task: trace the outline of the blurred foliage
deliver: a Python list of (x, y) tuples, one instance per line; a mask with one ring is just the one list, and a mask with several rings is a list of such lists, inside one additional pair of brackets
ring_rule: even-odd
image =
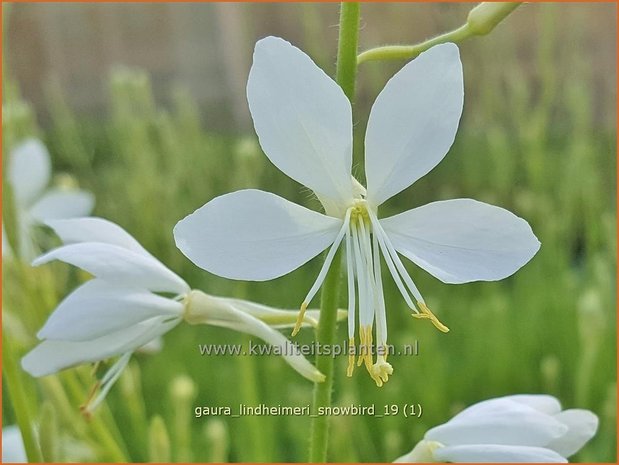
[[(382, 207), (381, 217), (442, 198), (469, 197), (503, 206), (528, 220), (543, 246), (537, 256), (516, 275), (500, 282), (444, 285), (413, 265), (408, 268), (429, 304), (452, 330), (447, 336), (412, 318), (390, 278), (385, 280), (390, 341), (396, 348), (419, 341), (420, 356), (393, 356), (394, 375), (381, 390), (359, 370), (351, 380), (345, 377), (345, 356), (336, 361), (335, 404), (383, 405), (421, 403), (422, 419), (398, 417), (333, 417), (330, 461), (389, 461), (411, 449), (429, 427), (445, 421), (464, 406), (487, 398), (516, 393), (547, 393), (557, 396), (565, 407), (591, 408), (601, 419), (598, 435), (574, 458), (578, 461), (609, 462), (616, 460), (616, 203), (616, 142), (613, 83), (608, 80), (608, 98), (600, 102), (593, 93), (595, 77), (589, 54), (581, 46), (565, 47), (565, 38), (578, 45), (588, 31), (574, 22), (558, 41), (555, 23), (561, 5), (539, 5), (541, 41), (533, 51), (537, 71), (532, 77), (513, 58), (518, 52), (518, 31), (501, 29), (488, 40), (469, 41), (461, 47), (467, 98), (456, 143), (437, 169)], [(177, 221), (215, 196), (240, 188), (263, 188), (316, 209), (319, 202), (272, 166), (261, 152), (254, 135), (225, 136), (209, 131), (189, 93), (171, 85), (170, 106), (156, 104), (147, 73), (120, 67), (109, 75), (109, 108), (104, 119), (88, 119), (74, 112), (53, 79), (46, 90), (50, 125), (39, 129), (29, 105), (21, 99), (17, 84), (8, 80), (3, 97), (3, 153), (24, 136), (40, 135), (51, 150), (56, 173), (68, 172), (97, 197), (95, 214), (118, 223), (192, 286), (214, 294), (241, 296), (283, 308), (296, 308), (319, 270), (320, 258), (275, 282), (238, 283), (218, 278), (194, 267), (174, 246), (171, 230)], [(200, 357), (198, 343), (248, 343), (246, 338), (230, 331), (181, 325), (166, 337), (162, 353), (136, 356), (105, 404), (90, 422), (81, 417), (78, 408), (93, 381), (89, 366), (39, 380), (23, 378), (35, 414), (44, 418), (40, 428), (57, 425), (58, 433), (46, 435), (56, 460), (109, 460), (252, 461), (305, 461), (310, 419), (306, 417), (193, 418), (194, 406), (230, 406), (235, 410), (239, 404), (308, 405), (313, 386), (295, 373), (278, 357)], [(3, 324), (21, 355), (35, 344), (35, 333), (60, 299), (87, 277), (59, 262), (36, 269), (12, 260), (3, 262)], [(360, 68), (361, 100), (355, 108), (356, 150), (354, 172), (362, 178), (362, 140), (370, 102), (399, 64), (371, 64)], [(3, 424), (15, 422), (9, 397), (4, 395)], [(297, 338), (309, 344), (312, 335), (303, 331)], [(310, 14), (308, 29), (322, 27)], [(55, 240), (48, 233), (45, 244), (51, 246)], [(345, 341), (345, 327), (340, 327), (340, 340)]]

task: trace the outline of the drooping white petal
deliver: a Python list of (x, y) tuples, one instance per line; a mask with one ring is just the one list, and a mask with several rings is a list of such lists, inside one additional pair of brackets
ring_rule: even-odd
[(554, 397), (549, 395), (537, 394), (521, 394), (517, 395), (506, 396), (498, 399), (509, 400), (525, 404), (541, 412), (553, 415), (561, 411), (561, 403)]
[(514, 273), (531, 259), (539, 249), (540, 244), (526, 221), (510, 212), (501, 208), (470, 199), (456, 199), (444, 201), (434, 202), (379, 221), (391, 240), (396, 250), (425, 270), (445, 283), (462, 283), (474, 281), (492, 281), (502, 279)]
[(69, 367), (85, 363), (94, 362), (132, 351), (167, 332), (181, 321), (179, 318), (171, 319), (164, 317), (157, 317), (152, 319), (93, 340), (78, 342), (45, 340), (26, 355), (22, 360), (22, 368), (31, 375), (37, 377), (48, 375)]
[(157, 316), (181, 317), (183, 309), (183, 304), (179, 302), (153, 294), (145, 290), (126, 287), (107, 283), (98, 279), (94, 279), (82, 285), (63, 300), (52, 314), (36, 336), (40, 339), (75, 341), (85, 341), (97, 338)]
[(160, 337), (154, 339), (137, 349), (136, 350), (137, 353), (146, 354), (150, 355), (153, 354), (158, 353), (162, 350), (163, 346), (163, 339)]
[(566, 463), (567, 460), (555, 452), (541, 447), (515, 446), (488, 444), (478, 444), (474, 445), (464, 445), (450, 446), (439, 448), (434, 451), (434, 457), (437, 462), (466, 463)]
[(391, 78), (377, 98), (370, 112), (365, 139), (365, 147), (367, 187), (367, 200), (372, 206), (377, 206), (404, 189), (426, 174), (442, 160), (453, 143), (462, 111), (464, 97), (462, 68), (457, 45), (449, 43), (433, 47), (403, 67), (396, 75)]
[(268, 37), (256, 42), (253, 61), (247, 84), (247, 97), (256, 132), (264, 152), (279, 169), (292, 178), (311, 189), (320, 196), (334, 201), (348, 203), (352, 198), (351, 166), (352, 162), (352, 120), (350, 103), (340, 87), (319, 68), (305, 53), (280, 38)]
[(18, 426), (14, 425), (10, 425), (2, 427), (2, 463), (26, 463), (28, 462), (21, 432)]
[(208, 324), (215, 326), (227, 328), (242, 332), (258, 337), (274, 347), (273, 354), (281, 355), (297, 372), (306, 378), (314, 382), (319, 382), (324, 381), (324, 375), (309, 362), (301, 353), (298, 347), (280, 333), (263, 322), (252, 316), (237, 309), (233, 306), (229, 305), (214, 305), (209, 308), (209, 315)]
[(257, 190), (243, 190), (217, 197), (176, 224), (174, 234), (177, 247), (196, 265), (212, 273), (231, 279), (262, 281), (279, 277), (297, 268), (317, 255), (334, 241), (342, 224), (342, 220), (329, 217), (302, 207), (273, 194)]
[(566, 433), (568, 428), (559, 421), (550, 416), (518, 402), (504, 401), (494, 403), (477, 409), (474, 415), (472, 411), (460, 413), (446, 423), (430, 429), (425, 435), (424, 439), (451, 445), (490, 443), (491, 444), (512, 445), (543, 446)]
[(44, 222), (48, 220), (61, 219), (84, 216), (89, 214), (92, 210), (94, 206), (94, 197), (91, 193), (81, 190), (50, 189), (30, 208), (30, 215), (40, 222)]
[(588, 410), (576, 409), (569, 409), (556, 414), (554, 418), (564, 424), (569, 428), (567, 433), (560, 437), (550, 442), (546, 447), (550, 448), (565, 457), (569, 457), (577, 452), (594, 436), (597, 431), (599, 421), (597, 416)]
[(45, 222), (60, 238), (65, 244), (85, 242), (98, 242), (116, 245), (141, 254), (150, 255), (134, 238), (121, 227), (114, 223), (105, 219), (96, 217), (79, 218), (52, 220)]
[(51, 174), (51, 165), (49, 153), (46, 148), (39, 140), (33, 139), (28, 139), (11, 151), (9, 161), (8, 179), (11, 184), (14, 196), (17, 202), (23, 207), (27, 206), (39, 196), (45, 188), (49, 182)]
[(78, 243), (60, 247), (45, 254), (33, 261), (33, 266), (38, 266), (54, 260), (60, 260), (78, 267), (110, 283), (162, 292), (169, 292), (179, 294), (183, 294), (189, 291), (189, 286), (178, 276), (155, 259), (115, 245), (100, 243)]
[(453, 417), (451, 421), (458, 421), (464, 418), (469, 418), (473, 419), (482, 416), (509, 409), (513, 402), (521, 404), (534, 409), (540, 412), (553, 415), (561, 410), (561, 406), (558, 400), (552, 396), (548, 395), (511, 395), (485, 400), (474, 404), (466, 408)]

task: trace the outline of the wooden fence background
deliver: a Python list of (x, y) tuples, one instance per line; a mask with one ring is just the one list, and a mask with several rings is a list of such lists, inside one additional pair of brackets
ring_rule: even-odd
[[(282, 36), (301, 47), (329, 72), (333, 69), (337, 34), (338, 4), (198, 3), (151, 4), (19, 3), (11, 5), (5, 43), (5, 60), (9, 74), (18, 81), (25, 98), (34, 104), (40, 119), (45, 120), (45, 85), (53, 78), (60, 83), (73, 107), (95, 117), (105, 111), (107, 99), (107, 77), (114, 66), (123, 65), (147, 70), (151, 74), (155, 96), (164, 103), (169, 96), (171, 86), (177, 83), (185, 87), (203, 108), (215, 109), (208, 122), (217, 129), (248, 128), (249, 118), (245, 96), (245, 86), (253, 45), (257, 38), (270, 34)], [(464, 21), (471, 4), (367, 4), (362, 5), (361, 47), (394, 42), (417, 42), (438, 33), (455, 28)], [(570, 28), (582, 28), (582, 40), (574, 44), (573, 37), (562, 46), (585, 54), (592, 64), (601, 99), (609, 98), (605, 93), (614, 88), (616, 72), (615, 65), (615, 3), (555, 5), (556, 32), (559, 43), (566, 38)], [(481, 45), (506, 37), (518, 42), (516, 58), (533, 78), (536, 72), (534, 50), (539, 44), (543, 5), (528, 4), (521, 7), (489, 37), (476, 39)], [(378, 69), (369, 64), (366, 69), (370, 75)], [(360, 86), (363, 93), (364, 80), (362, 76)], [(489, 59), (501, 59), (499, 53)]]

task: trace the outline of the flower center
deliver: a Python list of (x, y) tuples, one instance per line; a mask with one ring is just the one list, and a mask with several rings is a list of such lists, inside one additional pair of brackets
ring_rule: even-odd
[[(352, 376), (355, 366), (355, 355), (357, 366), (365, 365), (367, 371), (380, 388), (393, 372), (393, 368), (387, 361), (388, 352), (386, 315), (382, 283), (381, 264), (381, 253), (398, 288), (414, 317), (429, 320), (440, 330), (444, 332), (449, 331), (428, 308), (417, 288), (408, 274), (389, 238), (383, 229), (374, 211), (363, 198), (355, 198), (346, 211), (343, 224), (328, 253), (322, 268), (315, 282), (301, 306), (297, 322), (292, 334), (296, 335), (302, 324), (307, 307), (324, 280), (337, 250), (343, 241), (345, 246), (348, 286), (348, 340), (349, 350), (347, 375)], [(358, 320), (360, 345), (357, 352), (355, 344), (355, 330)], [(373, 330), (374, 323), (376, 338), (375, 342)]]

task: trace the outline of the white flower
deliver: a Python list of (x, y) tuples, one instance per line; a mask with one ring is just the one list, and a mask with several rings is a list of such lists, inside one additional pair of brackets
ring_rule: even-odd
[(26, 463), (28, 462), (21, 432), (17, 425), (10, 425), (2, 428), (2, 463)]
[[(308, 56), (282, 39), (269, 37), (257, 42), (247, 87), (249, 106), (262, 149), (273, 163), (287, 175), (313, 190), (324, 206), (326, 214), (314, 212), (275, 195), (258, 190), (244, 190), (217, 197), (176, 224), (174, 233), (178, 248), (197, 265), (217, 275), (233, 279), (262, 281), (278, 277), (294, 270), (330, 246), (325, 263), (301, 307), (301, 316), (319, 289), (341, 242), (345, 243), (348, 283), (348, 324), (350, 344), (354, 345), (356, 305), (358, 301), (361, 345), (367, 348), (372, 344), (372, 326), (376, 323), (376, 347), (387, 345), (387, 330), (380, 261), (381, 254), (398, 288), (414, 316), (430, 319), (442, 332), (448, 330), (430, 311), (399, 257), (398, 252), (445, 283), (500, 280), (512, 274), (530, 260), (540, 246), (526, 221), (503, 209), (466, 198), (432, 203), (379, 221), (378, 206), (422, 177), (442, 160), (454, 140), (463, 104), (463, 79), (458, 49), (453, 43), (436, 46), (409, 63), (390, 80), (378, 97), (370, 114), (365, 141), (365, 170), (368, 184), (367, 191), (351, 176), (352, 140), (351, 105), (339, 86), (312, 62)], [(393, 371), (379, 349), (375, 364), (368, 349), (359, 355), (379, 387)], [(348, 376), (352, 375), (354, 356), (349, 357)]]
[[(80, 286), (60, 303), (37, 335), (43, 341), (22, 359), (22, 367), (33, 376), (45, 376), (75, 365), (96, 362), (117, 356), (121, 356), (99, 382), (100, 394), (87, 407), (90, 412), (101, 402), (128, 362), (133, 351), (150, 343), (179, 324), (183, 319), (192, 324), (208, 324), (232, 329), (257, 336), (275, 346), (288, 348), (283, 354), (287, 362), (302, 375), (313, 381), (322, 381), (323, 375), (293, 347), (288, 347), (289, 341), (281, 334), (269, 326), (292, 326), (296, 318), (296, 314), (245, 301), (211, 296), (196, 290), (192, 291), (186, 282), (151, 255), (130, 235), (116, 224), (99, 218), (78, 218), (66, 220), (47, 221), (65, 244), (33, 261), (35, 266), (59, 259), (91, 273), (95, 278)], [(315, 324), (319, 313), (314, 310), (304, 321), (308, 324)]]
[[(49, 220), (77, 217), (89, 214), (94, 206), (94, 198), (91, 193), (76, 189), (47, 188), (51, 178), (51, 163), (49, 154), (46, 148), (38, 139), (28, 139), (12, 150), (9, 157), (8, 180), (11, 186), (15, 207), (15, 216), (17, 232), (18, 248), (20, 257), (25, 260), (30, 260), (38, 254), (32, 238), (33, 226), (39, 225)], [(5, 240), (3, 227), (3, 248), (8, 245)]]
[(446, 462), (461, 463), (474, 462), (523, 463), (535, 462), (539, 463), (562, 462), (582, 448), (596, 433), (598, 425), (598, 417), (588, 410), (576, 409), (562, 410), (558, 399), (548, 395), (514, 395), (484, 401), (467, 408), (446, 423), (430, 429), (410, 453), (399, 458), (394, 462)]

